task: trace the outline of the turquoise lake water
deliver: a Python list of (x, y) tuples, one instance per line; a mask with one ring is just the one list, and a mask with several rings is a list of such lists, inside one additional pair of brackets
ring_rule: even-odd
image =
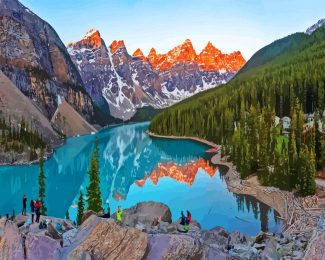
[[(238, 230), (249, 235), (256, 235), (260, 230), (277, 232), (281, 230), (281, 225), (274, 210), (250, 196), (238, 195), (229, 192), (222, 177), (222, 168), (215, 167), (212, 175), (210, 166), (210, 174), (200, 168), (191, 175), (195, 181), (189, 184), (168, 176), (159, 178), (158, 183), (153, 183), (152, 172), (160, 165), (160, 169), (165, 169), (168, 165), (171, 172), (175, 168), (193, 164), (204, 161), (209, 157), (205, 151), (210, 147), (192, 141), (182, 140), (166, 140), (148, 137), (145, 132), (149, 123), (123, 125), (105, 129), (96, 134), (72, 138), (68, 139), (65, 145), (57, 150), (52, 158), (45, 162), (46, 182), (46, 202), (49, 215), (63, 217), (68, 209), (71, 218), (75, 218), (77, 210), (76, 206), (80, 189), (85, 193), (88, 182), (88, 174), (90, 154), (94, 146), (95, 136), (99, 138), (100, 158), (100, 171), (101, 189), (105, 210), (109, 201), (112, 214), (120, 204), (124, 209), (142, 201), (158, 201), (167, 204), (172, 212), (173, 220), (179, 219), (181, 210), (190, 210), (193, 218), (200, 222), (201, 226), (206, 229), (221, 226), (230, 231)], [(22, 198), (23, 194), (27, 194), (28, 200), (37, 198), (38, 188), (38, 165), (30, 166), (6, 166), (0, 167), (0, 215), (11, 213), (14, 208), (16, 213), (21, 211)], [(148, 179), (140, 185), (135, 182)], [(189, 168), (185, 168), (190, 172)]]

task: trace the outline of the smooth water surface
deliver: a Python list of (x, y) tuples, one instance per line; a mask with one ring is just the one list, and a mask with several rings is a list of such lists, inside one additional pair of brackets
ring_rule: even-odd
[[(69, 208), (70, 218), (75, 218), (77, 210), (76, 206), (80, 189), (85, 194), (88, 181), (89, 160), (96, 136), (99, 137), (101, 190), (105, 209), (108, 201), (113, 212), (119, 204), (124, 208), (132, 206), (138, 202), (145, 201), (159, 201), (168, 205), (172, 212), (173, 220), (179, 218), (181, 210), (189, 210), (194, 218), (206, 229), (221, 226), (230, 231), (237, 230), (250, 235), (255, 235), (261, 230), (280, 231), (281, 225), (274, 210), (250, 196), (238, 195), (228, 192), (226, 185), (222, 177), (222, 170), (211, 166), (208, 161), (206, 151), (208, 147), (193, 141), (179, 140), (152, 139), (145, 133), (148, 123), (117, 126), (100, 131), (97, 135), (82, 136), (68, 139), (66, 145), (56, 150), (54, 156), (49, 160), (45, 162), (45, 171), (47, 176), (46, 187), (46, 202), (49, 215), (63, 217)], [(23, 194), (27, 194), (28, 199), (37, 198), (38, 188), (38, 165), (30, 166), (6, 166), (0, 167), (0, 214), (11, 213), (13, 208), (18, 213), (21, 209), (21, 201)]]

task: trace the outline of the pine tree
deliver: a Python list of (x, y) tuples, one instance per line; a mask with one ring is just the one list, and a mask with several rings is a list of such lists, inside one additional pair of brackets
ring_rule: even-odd
[(41, 150), (41, 153), (39, 161), (39, 175), (38, 179), (39, 185), (39, 198), (42, 206), (41, 209), (41, 213), (42, 215), (46, 215), (47, 209), (45, 203), (46, 184), (46, 177), (44, 171), (43, 151), (44, 150)]
[(89, 184), (87, 188), (87, 200), (88, 210), (92, 210), (96, 212), (103, 210), (102, 205), (101, 193), (100, 188), (99, 164), (99, 156), (98, 139), (96, 139), (95, 149), (92, 153), (91, 157), (89, 175)]
[(312, 195), (314, 194), (316, 189), (315, 176), (316, 171), (315, 168), (315, 156), (313, 150), (309, 151), (307, 147), (308, 146), (303, 145), (300, 152), (299, 157), (297, 171), (297, 181), (296, 188), (299, 193), (305, 196), (308, 195)]
[(263, 116), (260, 120), (259, 131), (259, 144), (258, 171), (257, 171), (259, 179), (261, 180), (262, 184), (267, 184), (268, 182), (268, 168), (269, 164), (268, 157), (268, 146), (267, 139), (268, 131), (266, 122), (265, 122)]
[(84, 212), (84, 203), (83, 194), (81, 190), (80, 193), (78, 201), (78, 207), (77, 220), (77, 224), (80, 225), (81, 225), (82, 219)]
[(296, 147), (296, 143), (295, 132), (292, 130), (291, 130), (289, 135), (288, 150), (289, 167), (290, 179), (290, 183), (288, 183), (288, 186), (290, 186), (294, 187), (296, 183), (297, 178), (296, 174), (297, 164), (297, 156), (298, 156)]
[(322, 167), (322, 158), (323, 150), (322, 152), (323, 147), (321, 141), (321, 134), (319, 130), (320, 130), (319, 121), (319, 117), (318, 112), (315, 112), (315, 151), (316, 161), (317, 169), (321, 169)]

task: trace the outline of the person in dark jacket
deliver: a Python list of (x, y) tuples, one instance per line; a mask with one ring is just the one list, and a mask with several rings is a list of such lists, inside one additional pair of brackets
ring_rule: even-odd
[(23, 206), (22, 215), (26, 216), (27, 201), (27, 199), (26, 195), (23, 195), (23, 200), (22, 198), (23, 202)]
[(180, 224), (183, 225), (185, 225), (186, 218), (182, 210), (181, 212), (181, 220)]
[(32, 200), (30, 202), (31, 218), (33, 224), (34, 222), (35, 208), (35, 202), (36, 201)]

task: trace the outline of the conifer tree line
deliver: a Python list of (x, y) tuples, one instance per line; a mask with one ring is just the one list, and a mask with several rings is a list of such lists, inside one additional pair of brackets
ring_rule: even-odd
[(9, 116), (6, 120), (3, 116), (0, 119), (0, 142), (4, 152), (14, 151), (18, 153), (22, 153), (26, 145), (30, 150), (30, 160), (34, 160), (38, 158), (37, 157), (36, 149), (46, 149), (46, 143), (41, 134), (36, 129), (32, 127), (32, 124), (27, 123), (23, 117), (20, 122), (16, 127)]
[[(320, 130), (319, 119), (325, 121), (322, 114), (325, 108), (325, 28), (324, 25), (311, 36), (302, 35), (294, 36), (294, 47), (285, 53), (266, 62), (262, 65), (253, 67), (242, 72), (227, 84), (196, 95), (162, 111), (152, 121), (148, 130), (161, 135), (190, 136), (200, 137), (223, 145), (223, 152), (229, 155), (231, 159), (239, 169), (243, 178), (253, 173), (257, 174), (261, 182), (266, 185), (272, 185), (285, 189), (296, 189), (304, 195), (313, 193), (315, 189), (314, 176), (317, 169), (325, 169), (325, 145), (324, 134)], [(275, 126), (274, 121), (275, 116), (281, 117), (288, 116), (292, 120), (288, 138), (282, 135), (282, 130)], [(314, 113), (314, 126), (304, 130), (305, 121), (305, 114)], [(258, 64), (259, 60), (267, 58), (261, 56), (256, 58), (250, 64)], [(268, 52), (274, 52), (274, 48)]]
[[(89, 183), (87, 187), (87, 196), (86, 200), (87, 204), (87, 210), (91, 210), (97, 213), (103, 210), (102, 204), (103, 205), (101, 196), (100, 185), (100, 176), (99, 155), (99, 142), (96, 136), (95, 147), (92, 152), (90, 161), (89, 178)], [(78, 207), (77, 222), (79, 226), (81, 224), (82, 218), (85, 208), (85, 203), (84, 194), (80, 191), (78, 202)]]
[[(314, 194), (316, 186), (315, 181), (316, 168), (315, 141), (315, 130), (313, 127), (309, 129), (304, 129), (305, 120), (305, 116), (298, 100), (292, 110), (292, 126), (289, 134), (289, 138), (281, 138), (281, 126), (275, 124), (275, 113), (267, 107), (260, 112), (252, 108), (246, 116), (242, 116), (241, 122), (237, 124), (232, 138), (229, 143), (223, 144), (223, 153), (229, 155), (231, 160), (236, 166), (241, 175), (241, 178), (245, 178), (255, 172), (263, 185), (275, 186), (285, 190), (290, 190), (294, 189), (303, 195), (307, 195)], [(278, 142), (282, 139), (282, 143)]]

